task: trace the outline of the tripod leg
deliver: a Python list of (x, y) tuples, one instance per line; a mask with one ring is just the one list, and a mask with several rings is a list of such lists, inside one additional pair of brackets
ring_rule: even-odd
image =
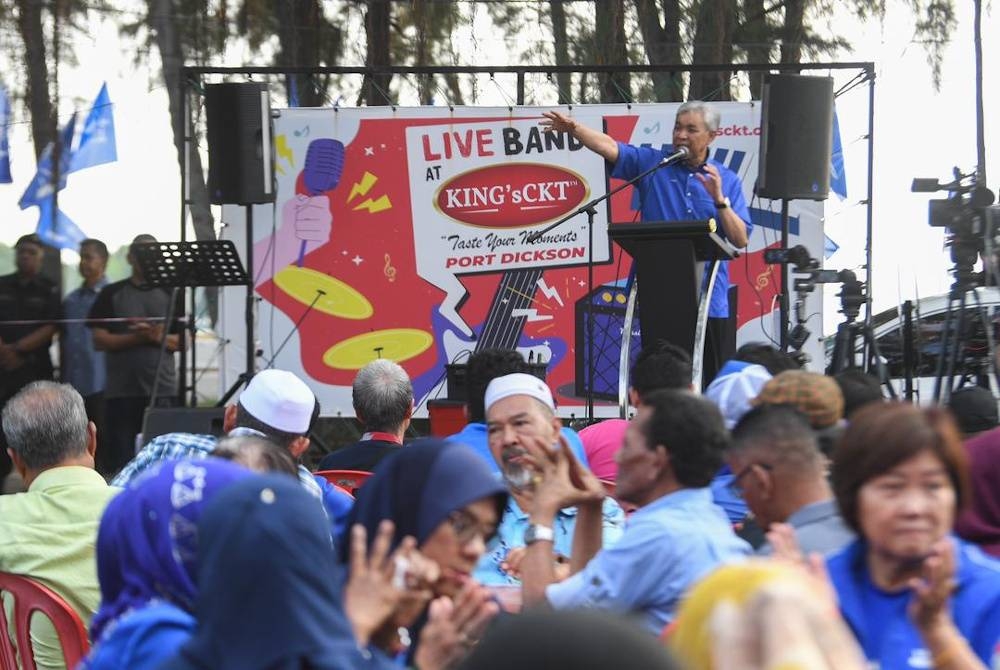
[(957, 360), (963, 348), (965, 321), (965, 315), (967, 291), (962, 290), (959, 296), (959, 306), (957, 318), (957, 325), (951, 334), (950, 343), (946, 343), (948, 356), (947, 361), (946, 373), (947, 385), (945, 388), (945, 393), (942, 399), (942, 404), (947, 404), (950, 398), (951, 393), (955, 390), (954, 379), (955, 369)]
[(898, 396), (892, 384), (888, 370), (883, 360), (871, 327), (862, 325), (863, 338), (866, 344), (869, 357), (865, 364), (869, 373), (874, 369), (876, 374), (882, 386), (886, 388), (891, 399), (895, 400)]
[(935, 404), (940, 402), (942, 382), (943, 380), (946, 366), (945, 359), (948, 354), (947, 342), (950, 335), (954, 313), (953, 308), (954, 296), (950, 293), (944, 322), (940, 337), (940, 348), (935, 379), (932, 399)]
[(983, 305), (979, 293), (974, 291), (973, 294), (977, 307), (977, 311), (981, 321), (987, 341), (987, 354), (989, 358), (989, 374), (993, 376), (989, 388), (993, 393), (1000, 389), (1000, 376), (997, 369), (996, 344), (993, 334), (992, 323), (987, 308)]

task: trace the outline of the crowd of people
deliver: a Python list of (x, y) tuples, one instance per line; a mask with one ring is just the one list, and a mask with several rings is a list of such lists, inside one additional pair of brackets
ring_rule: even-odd
[[(403, 367), (378, 359), (358, 371), (353, 386), (353, 409), (365, 432), (358, 441), (313, 460), (310, 436), (322, 409), (311, 387), (292, 372), (270, 368), (256, 373), (224, 413), (223, 436), (174, 432), (137, 442), (143, 408), (171, 398), (172, 354), (183, 338), (167, 319), (171, 295), (145, 286), (133, 246), (130, 278), (109, 285), (102, 277), (108, 249), (94, 239), (81, 246), (82, 287), (63, 303), (64, 371), (56, 383), (47, 353), (59, 308), (54, 288), (39, 277), (41, 243), (28, 235), (17, 244), (18, 272), (0, 279), (0, 306), (15, 324), (0, 324), (3, 444), (21, 491), (0, 496), (0, 572), (24, 575), (54, 590), (87, 626), (90, 649), (79, 668), (268, 670), (378, 668), (591, 668), (976, 670), (1000, 667), (1000, 509), (996, 492), (1000, 452), (997, 401), (987, 388), (970, 387), (952, 395), (950, 407), (921, 407), (884, 399), (879, 381), (853, 369), (833, 376), (802, 370), (793, 358), (765, 344), (729, 348), (723, 323), (712, 324), (710, 383), (696, 389), (690, 353), (664, 341), (644, 347), (629, 376), (633, 417), (604, 421), (577, 431), (562, 425), (551, 389), (517, 351), (480, 350), (467, 360), (468, 425), (452, 436), (412, 439), (413, 387)], [(750, 229), (736, 180), (706, 158), (718, 117), (702, 103), (681, 106), (673, 136), (690, 158), (667, 171), (701, 194), (697, 208), (718, 210), (724, 235), (743, 247)], [(654, 157), (551, 112), (546, 122), (604, 156), (620, 177), (639, 172)], [(31, 651), (39, 668), (65, 669), (60, 639), (45, 617), (31, 619)], [(316, 470), (356, 470), (370, 474), (359, 487), (347, 491)], [(677, 203), (649, 198), (663, 219)], [(726, 304), (713, 299), (712, 314), (720, 320)], [(2, 602), (11, 626), (11, 597)]]

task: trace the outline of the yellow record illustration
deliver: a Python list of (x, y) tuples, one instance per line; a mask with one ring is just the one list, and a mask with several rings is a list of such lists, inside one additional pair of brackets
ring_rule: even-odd
[(372, 305), (362, 294), (348, 284), (321, 272), (308, 268), (289, 266), (278, 272), (273, 279), (274, 283), (291, 297), (307, 306), (314, 303), (313, 309), (337, 317), (356, 320), (369, 318), (374, 312)]
[(419, 355), (428, 349), (433, 344), (433, 335), (420, 329), (397, 328), (376, 331), (355, 336), (339, 342), (328, 349), (323, 356), (323, 362), (331, 368), (345, 370), (357, 370), (379, 358), (386, 358), (399, 363)]

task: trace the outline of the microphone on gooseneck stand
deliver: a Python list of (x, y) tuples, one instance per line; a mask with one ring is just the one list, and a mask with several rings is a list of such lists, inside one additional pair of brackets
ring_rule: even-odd
[[(308, 146), (303, 171), (303, 182), (309, 196), (316, 196), (336, 188), (339, 183), (343, 171), (345, 156), (345, 148), (343, 143), (338, 140), (326, 138), (312, 140)], [(298, 267), (302, 266), (308, 240), (301, 240)]]
[(664, 157), (661, 161), (661, 165), (667, 165), (684, 158), (688, 156), (690, 152), (688, 148), (684, 146), (678, 146), (673, 154)]

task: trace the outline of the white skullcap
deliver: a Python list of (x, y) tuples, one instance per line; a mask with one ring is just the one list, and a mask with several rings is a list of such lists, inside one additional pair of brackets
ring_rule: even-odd
[(315, 404), (315, 396), (306, 384), (294, 374), (285, 370), (267, 369), (256, 374), (239, 397), (238, 401), (248, 413), (258, 420), (277, 430), (297, 435), (303, 435), (308, 432)]
[(751, 402), (759, 393), (772, 376), (762, 365), (752, 364), (746, 366), (739, 370), (715, 379), (704, 392), (705, 397), (717, 405), (722, 413), (727, 428), (732, 429), (743, 415), (752, 408)]
[(499, 400), (516, 395), (525, 395), (535, 398), (555, 412), (555, 405), (551, 391), (546, 383), (537, 377), (524, 373), (515, 373), (493, 379), (487, 387), (484, 399), (484, 404), (486, 411)]

